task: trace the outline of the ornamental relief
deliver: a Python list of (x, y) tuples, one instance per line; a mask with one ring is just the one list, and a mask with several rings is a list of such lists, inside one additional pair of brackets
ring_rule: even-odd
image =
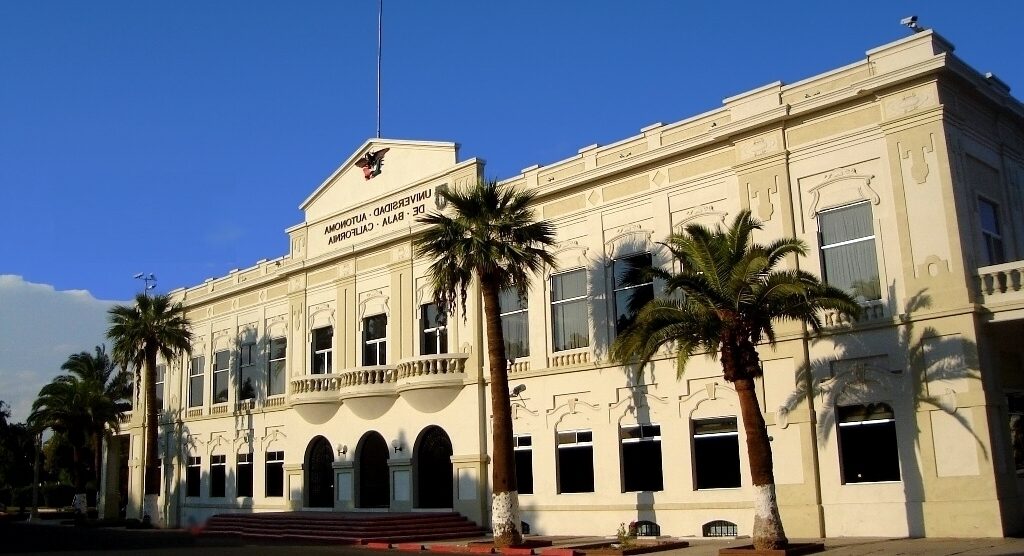
[(808, 193), (811, 197), (807, 215), (809, 219), (814, 219), (820, 211), (831, 207), (858, 201), (867, 200), (876, 205), (880, 204), (881, 199), (879, 194), (870, 184), (875, 175), (860, 174), (856, 168), (849, 167), (836, 169), (824, 174), (820, 183), (809, 189)]
[(360, 320), (367, 316), (379, 314), (390, 314), (389, 301), (389, 296), (385, 295), (383, 288), (361, 293), (359, 296), (359, 300), (358, 312)]
[(335, 323), (335, 311), (330, 302), (326, 302), (310, 306), (307, 312), (308, 318), (307, 328), (310, 330), (325, 326), (333, 326)]
[(720, 224), (724, 225), (728, 214), (727, 210), (716, 208), (716, 203), (712, 203), (694, 207), (673, 214), (673, 220), (679, 217), (679, 221), (674, 223), (672, 227), (674, 233), (683, 233), (686, 226), (695, 223), (713, 227)]
[[(570, 268), (576, 266), (588, 266), (589, 262), (587, 255), (588, 247), (581, 244), (578, 239), (571, 239), (557, 243), (551, 250), (552, 254), (563, 263), (561, 267)], [(549, 276), (555, 269), (549, 269)]]
[(885, 119), (891, 119), (900, 117), (925, 108), (930, 108), (938, 105), (937, 98), (934, 91), (923, 89), (908, 91), (887, 99), (884, 103)]
[(620, 227), (614, 231), (614, 236), (609, 240), (605, 242), (604, 248), (607, 264), (611, 264), (611, 259), (629, 254), (646, 252), (651, 250), (651, 238), (653, 234), (653, 230), (644, 228), (640, 223), (634, 223)]

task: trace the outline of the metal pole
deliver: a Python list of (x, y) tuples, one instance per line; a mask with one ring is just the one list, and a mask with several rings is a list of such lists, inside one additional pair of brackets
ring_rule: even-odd
[(383, 0), (378, 0), (378, 31), (377, 54), (377, 109), (376, 132), (376, 137), (381, 139), (381, 70), (382, 48), (382, 22)]

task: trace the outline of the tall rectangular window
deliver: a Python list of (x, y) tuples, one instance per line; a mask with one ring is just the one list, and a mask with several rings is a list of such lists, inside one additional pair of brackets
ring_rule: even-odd
[(239, 352), (239, 400), (246, 400), (255, 398), (259, 377), (256, 375), (257, 371), (257, 345), (254, 341), (241, 344)]
[(189, 407), (199, 407), (203, 406), (204, 372), (205, 357), (200, 355), (192, 358), (190, 364), (188, 389), (189, 387), (188, 398)]
[(370, 366), (385, 365), (387, 344), (386, 340), (387, 328), (387, 315), (380, 314), (364, 318), (363, 323), (363, 366)]
[(265, 474), (265, 497), (282, 497), (284, 494), (284, 451), (274, 451), (266, 453)]
[(186, 497), (200, 497), (201, 466), (201, 457), (189, 457), (187, 461), (186, 472)]
[(837, 407), (838, 437), (840, 460), (843, 482), (847, 484), (852, 483), (900, 481), (900, 472), (896, 430), (893, 410), (889, 405), (882, 403), (875, 404)]
[(271, 339), (269, 347), (268, 378), (268, 396), (280, 395), (285, 393), (285, 374), (287, 343), (287, 339), (283, 337)]
[(1017, 392), (1012, 392), (1007, 394), (1007, 404), (1009, 423), (1010, 438), (1009, 443), (1012, 447), (1014, 463), (1018, 478), (1024, 477), (1024, 394)]
[(226, 350), (221, 350), (214, 353), (213, 379), (212, 392), (212, 404), (224, 403), (228, 401), (229, 370), (230, 362), (230, 351)]
[(225, 497), (226, 491), (226, 455), (211, 455), (210, 482), (210, 497), (216, 498), (219, 497)]
[(552, 351), (560, 351), (581, 348), (589, 346), (589, 329), (588, 310), (586, 293), (587, 287), (585, 269), (580, 269), (551, 276)]
[(236, 497), (253, 497), (253, 478), (252, 453), (245, 453), (243, 454), (237, 454), (236, 469)]
[(527, 306), (529, 302), (525, 296), (521, 298), (515, 288), (508, 288), (501, 291), (499, 295), (499, 307), (506, 357), (511, 360), (529, 355), (529, 335)]
[(591, 430), (572, 430), (557, 432), (557, 467), (558, 493), (594, 492), (593, 436)]
[(444, 311), (440, 311), (436, 303), (421, 304), (420, 324), (421, 322), (421, 354), (426, 355), (448, 353), (447, 337), (446, 314)]
[(532, 436), (528, 435), (517, 435), (513, 437), (514, 449), (514, 455), (517, 485), (519, 494), (533, 494)]
[(693, 456), (696, 489), (737, 488), (741, 486), (738, 433), (736, 417), (719, 417), (721, 418), (697, 419), (692, 421), (693, 431)]
[(644, 424), (642, 425), (624, 426), (620, 428), (620, 438), (622, 454), (622, 466), (623, 492), (648, 491), (663, 491), (662, 457), (660, 427), (656, 424)]
[(862, 202), (852, 205), (823, 211), (818, 214), (819, 237), (824, 279), (831, 285), (849, 292), (859, 301), (871, 301), (881, 299), (881, 291), (870, 202)]
[(982, 233), (985, 249), (982, 255), (982, 267), (1006, 262), (999, 218), (999, 206), (983, 198), (978, 198), (978, 207)]
[(638, 274), (638, 269), (648, 268), (652, 266), (652, 256), (649, 252), (613, 260), (615, 316), (616, 335), (622, 333), (635, 319), (637, 312), (633, 310), (639, 308), (654, 298), (654, 284), (648, 277), (641, 278)]
[(333, 326), (317, 328), (312, 331), (312, 363), (311, 374), (326, 374), (332, 372), (333, 336)]
[(160, 410), (164, 409), (164, 387), (166, 376), (166, 365), (158, 364), (155, 370), (155, 377), (156, 403), (156, 407)]

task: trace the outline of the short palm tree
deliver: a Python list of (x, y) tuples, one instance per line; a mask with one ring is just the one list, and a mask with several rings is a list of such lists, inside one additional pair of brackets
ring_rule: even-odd
[(86, 387), (77, 377), (70, 375), (61, 375), (42, 387), (33, 405), (27, 422), (36, 434), (50, 428), (57, 435), (63, 437), (71, 448), (72, 462), (70, 477), (76, 492), (84, 492), (84, 474), (82, 468), (83, 452), (89, 436), (86, 425), (87, 416), (84, 407), (89, 397)]
[(155, 385), (157, 356), (171, 362), (175, 356), (191, 352), (192, 338), (189, 322), (180, 303), (172, 302), (169, 296), (162, 294), (152, 296), (137, 294), (134, 305), (116, 305), (108, 311), (110, 326), (107, 333), (113, 344), (113, 359), (124, 368), (132, 367), (143, 370), (144, 398), (146, 434), (144, 455), (146, 472), (144, 490), (146, 494), (159, 494), (158, 437), (158, 411)]
[(636, 282), (656, 277), (665, 282), (667, 297), (653, 299), (640, 308), (633, 324), (617, 337), (611, 348), (612, 358), (623, 363), (636, 363), (641, 369), (665, 346), (675, 351), (679, 375), (693, 355), (704, 352), (720, 360), (725, 380), (734, 384), (746, 435), (747, 453), (755, 495), (754, 546), (758, 549), (776, 549), (788, 544), (779, 515), (775, 491), (771, 449), (762, 413), (756, 396), (754, 379), (762, 374), (757, 345), (762, 342), (775, 343), (774, 323), (787, 320), (802, 322), (815, 331), (820, 330), (822, 310), (834, 310), (855, 319), (861, 310), (852, 297), (843, 291), (823, 283), (815, 275), (799, 270), (785, 270), (777, 268), (789, 257), (806, 255), (806, 245), (796, 238), (781, 239), (765, 245), (752, 242), (753, 231), (761, 229), (761, 224), (746, 211), (741, 211), (728, 229), (689, 225), (684, 232), (670, 236), (665, 245), (682, 268), (676, 273), (657, 268), (640, 269), (625, 279)]
[(492, 412), (493, 465), (492, 470), (492, 528), (495, 546), (519, 544), (522, 540), (514, 459), (511, 414), (507, 376), (507, 361), (500, 318), (499, 295), (503, 289), (516, 288), (521, 297), (525, 295), (531, 277), (547, 265), (554, 266), (555, 259), (545, 248), (554, 244), (554, 229), (549, 223), (536, 221), (530, 205), (534, 194), (492, 181), (483, 181), (462, 189), (442, 190), (438, 193), (448, 205), (447, 213), (431, 213), (417, 220), (429, 226), (417, 243), (417, 255), (434, 259), (428, 271), (438, 306), (451, 314), (461, 302), (464, 319), (468, 291), (474, 279), (478, 282), (483, 300), (483, 312), (487, 340)]

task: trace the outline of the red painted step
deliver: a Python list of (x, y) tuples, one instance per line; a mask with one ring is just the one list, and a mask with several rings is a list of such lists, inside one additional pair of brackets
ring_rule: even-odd
[(244, 513), (218, 514), (211, 517), (201, 534), (206, 535), (305, 540), (343, 544), (394, 543), (430, 540), (439, 540), (480, 536), (484, 534), (484, 530), (458, 513), (452, 512), (421, 513), (294, 512)]

